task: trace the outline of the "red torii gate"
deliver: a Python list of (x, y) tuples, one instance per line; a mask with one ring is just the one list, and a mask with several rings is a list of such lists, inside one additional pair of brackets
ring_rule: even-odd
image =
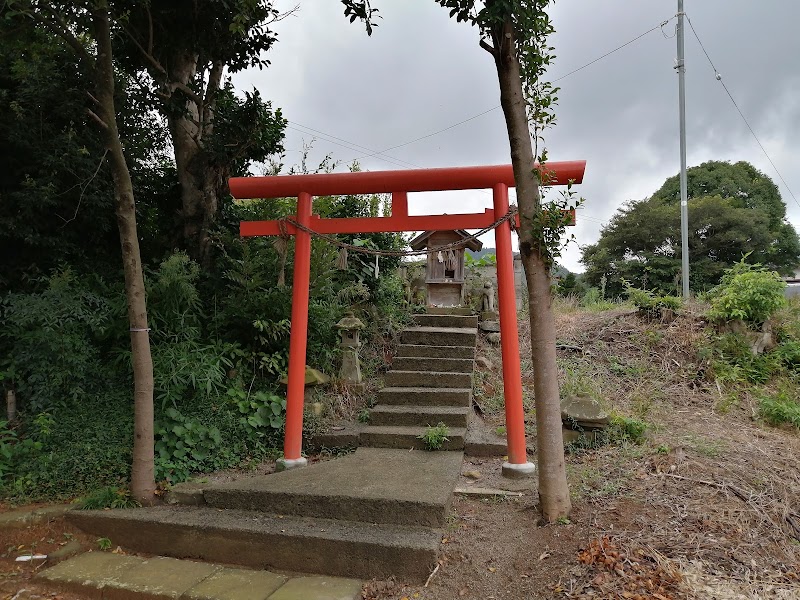
[[(391, 232), (486, 228), (509, 211), (508, 189), (515, 185), (512, 165), (470, 167), (238, 178), (229, 179), (231, 194), (238, 199), (298, 197), (296, 220), (299, 225), (322, 234)], [(307, 460), (301, 455), (305, 368), (306, 362), (311, 243), (311, 235), (288, 222), (270, 221), (244, 221), (240, 223), (240, 236), (254, 236), (292, 234), (296, 240), (293, 280), (290, 345), (283, 468), (303, 467)], [(506, 220), (495, 229), (499, 311), (508, 451), (508, 463), (503, 467), (529, 473), (536, 468), (527, 461), (526, 449), (510, 223)], [(493, 190), (493, 209), (486, 209), (484, 213), (408, 216), (408, 192), (484, 189)], [(392, 197), (391, 216), (360, 218), (322, 218), (312, 214), (312, 196), (367, 194), (390, 193)], [(548, 185), (558, 185), (582, 182), (587, 161), (547, 162)]]

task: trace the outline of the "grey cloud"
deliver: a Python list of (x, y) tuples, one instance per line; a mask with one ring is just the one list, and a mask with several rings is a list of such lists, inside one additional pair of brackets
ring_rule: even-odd
[[(490, 57), (477, 46), (477, 31), (449, 19), (446, 11), (430, 0), (374, 0), (384, 17), (370, 39), (359, 24), (345, 21), (337, 1), (305, 0), (298, 15), (276, 25), (280, 41), (272, 52), (270, 69), (235, 75), (238, 86), (259, 88), (290, 120), (375, 150), (391, 147), (456, 123), (499, 104), (496, 76)], [(581, 245), (597, 240), (601, 226), (625, 200), (645, 198), (678, 169), (677, 78), (674, 72), (675, 42), (656, 30), (637, 42), (561, 81), (557, 126), (546, 135), (552, 160), (586, 158), (588, 162), (585, 184), (576, 189), (588, 200), (575, 231)], [(796, 64), (800, 43), (795, 33), (800, 4), (786, 1), (686, 0), (686, 9), (729, 89), (797, 195), (800, 182), (792, 159), (800, 148), (800, 69)], [(552, 39), (558, 57), (550, 75), (555, 79), (646, 31), (675, 14), (676, 2), (613, 0), (560, 1), (551, 9), (558, 33)], [(712, 159), (749, 160), (778, 182), (777, 177), (721, 88), (691, 32), (687, 30), (687, 96), (689, 165)], [(388, 152), (394, 158), (425, 167), (510, 162), (502, 112), (496, 110), (449, 131)], [(458, 212), (477, 210), (492, 203), (487, 193), (476, 192), (444, 195), (419, 195), (411, 200), (411, 211)], [(349, 150), (318, 137), (311, 162), (329, 152), (343, 162), (369, 153), (358, 148)], [(288, 131), (286, 163), (296, 162), (303, 140), (310, 141), (315, 135)], [(362, 167), (372, 170), (402, 168), (375, 157), (362, 158)], [(791, 221), (800, 226), (800, 208), (781, 187)], [(572, 247), (565, 256), (566, 266), (579, 270), (579, 251)], [(674, 33), (674, 19), (663, 30), (668, 36)]]

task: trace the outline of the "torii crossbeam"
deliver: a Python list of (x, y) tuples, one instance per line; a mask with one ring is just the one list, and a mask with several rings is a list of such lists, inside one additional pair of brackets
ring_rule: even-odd
[[(298, 197), (296, 222), (305, 228), (324, 234), (364, 233), (487, 228), (509, 211), (508, 188), (515, 186), (512, 165), (491, 166), (259, 177), (231, 178), (230, 183), (231, 194), (238, 199)], [(284, 452), (280, 467), (291, 468), (306, 465), (306, 459), (302, 455), (302, 432), (310, 276), (311, 234), (288, 223), (274, 221), (243, 221), (240, 225), (241, 236), (281, 235), (285, 232), (295, 236), (290, 344)], [(499, 310), (508, 451), (508, 468), (524, 472), (536, 468), (527, 461), (511, 238), (511, 225), (507, 219), (495, 229)], [(407, 196), (409, 192), (464, 190), (470, 189), (493, 189), (493, 208), (480, 213), (447, 215), (409, 216)], [(391, 216), (380, 217), (324, 219), (312, 214), (313, 196), (388, 193), (389, 192), (392, 196)], [(582, 182), (587, 161), (547, 162), (548, 185), (563, 185)]]

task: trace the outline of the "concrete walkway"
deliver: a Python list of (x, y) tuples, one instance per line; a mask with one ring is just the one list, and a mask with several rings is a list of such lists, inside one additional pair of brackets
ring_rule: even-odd
[(36, 578), (51, 587), (87, 598), (109, 600), (313, 600), (354, 600), (359, 599), (362, 585), (359, 580), (330, 577), (291, 577), (266, 571), (238, 569), (212, 564), (163, 557), (145, 558), (102, 552), (89, 552), (59, 564), (40, 573)]

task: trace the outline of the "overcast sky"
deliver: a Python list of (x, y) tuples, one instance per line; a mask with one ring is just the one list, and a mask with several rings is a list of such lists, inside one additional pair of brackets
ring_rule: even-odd
[[(313, 141), (312, 166), (328, 153), (341, 162), (341, 171), (356, 157), (366, 170), (510, 163), (508, 142), (499, 100), (497, 77), (491, 57), (478, 46), (477, 31), (448, 18), (448, 12), (432, 0), (371, 0), (383, 17), (370, 38), (361, 24), (346, 21), (337, 0), (300, 0), (299, 12), (275, 25), (279, 40), (269, 56), (272, 66), (235, 75), (234, 81), (240, 89), (256, 87), (288, 118), (285, 164), (297, 164), (303, 145)], [(550, 160), (588, 160), (584, 184), (575, 188), (586, 200), (574, 231), (581, 245), (597, 241), (601, 227), (624, 201), (645, 198), (679, 170), (676, 47), (675, 20), (606, 58), (562, 80), (556, 127), (545, 135)], [(800, 199), (800, 170), (794, 157), (800, 153), (800, 37), (797, 32), (800, 2), (792, 0), (686, 0), (686, 11), (731, 93), (795, 195)], [(800, 207), (787, 191), (720, 85), (688, 26), (686, 35), (688, 151), (689, 167), (711, 159), (751, 162), (776, 181), (787, 205), (789, 220), (800, 230)], [(555, 80), (632, 39), (676, 14), (676, 2), (649, 0), (562, 0), (551, 10), (557, 32), (552, 39), (558, 56), (548, 76)], [(492, 205), (489, 191), (410, 195), (410, 214), (473, 212)], [(562, 261), (569, 269), (582, 271), (579, 249), (571, 246)], [(491, 112), (445, 132), (388, 150), (487, 111)], [(285, 11), (297, 3), (290, 0), (276, 3)]]

